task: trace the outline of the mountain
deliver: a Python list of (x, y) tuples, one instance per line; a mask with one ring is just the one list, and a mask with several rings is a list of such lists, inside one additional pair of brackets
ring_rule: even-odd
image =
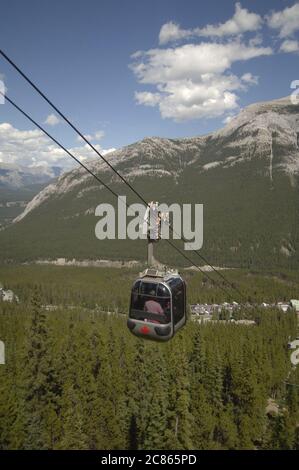
[[(239, 266), (258, 268), (299, 268), (299, 235), (298, 230), (299, 202), (299, 105), (292, 104), (289, 97), (247, 106), (223, 128), (208, 135), (185, 139), (147, 138), (109, 154), (109, 161), (143, 195), (144, 199), (170, 203), (204, 203), (204, 242), (201, 253), (216, 265)], [(99, 241), (93, 233), (98, 219), (94, 214), (95, 207), (102, 202), (116, 203), (113, 196), (81, 168), (77, 168), (59, 177), (35, 196), (15, 222), (0, 233), (1, 259), (10, 260), (54, 259), (58, 257), (82, 259), (108, 258), (115, 259), (145, 259), (146, 246), (144, 241), (116, 240)], [(136, 197), (98, 157), (87, 165), (119, 194), (128, 196), (128, 203), (139, 202)], [(155, 255), (159, 260), (176, 265), (184, 263), (183, 259), (162, 240), (155, 248)], [(199, 263), (199, 259), (189, 252), (185, 253)]]
[(60, 167), (55, 166), (51, 167), (38, 166), (33, 168), (29, 168), (22, 166), (0, 162), (0, 228), (7, 225), (22, 212), (30, 200), (46, 186), (52, 180), (60, 175), (62, 171)]
[(33, 167), (26, 167), (19, 165), (0, 162), (0, 189), (8, 189), (12, 190), (27, 187), (35, 184), (35, 185), (48, 183), (52, 179), (58, 177), (62, 173), (62, 169), (57, 166), (47, 167), (42, 165)]

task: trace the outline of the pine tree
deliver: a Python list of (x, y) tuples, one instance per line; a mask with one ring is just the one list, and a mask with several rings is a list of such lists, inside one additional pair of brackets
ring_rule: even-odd
[(67, 381), (64, 386), (62, 401), (62, 406), (63, 412), (61, 417), (62, 419), (62, 426), (61, 439), (58, 445), (58, 448), (72, 450), (81, 450), (88, 449), (88, 437), (85, 432), (84, 425), (84, 418), (78, 391), (75, 390), (74, 386), (71, 382)]
[(168, 448), (177, 449), (193, 449), (192, 436), (193, 418), (191, 414), (191, 392), (190, 379), (189, 364), (184, 344), (179, 334), (176, 339), (176, 345), (180, 352), (178, 357), (177, 352), (174, 348), (175, 342), (170, 347), (170, 364), (172, 364), (172, 369), (170, 377), (170, 417), (171, 415), (169, 430), (171, 434), (171, 446)]
[(150, 361), (147, 366), (149, 370), (147, 394), (145, 397), (145, 403), (140, 402), (140, 406), (141, 410), (145, 404), (147, 413), (144, 417), (146, 422), (146, 430), (144, 441), (144, 449), (167, 449), (168, 413), (168, 387), (167, 378), (165, 372), (167, 367), (160, 347), (154, 347), (152, 353)]
[(147, 428), (147, 417), (150, 413), (149, 380), (151, 364), (148, 360), (150, 345), (146, 344), (142, 339), (134, 339), (134, 344), (135, 348), (132, 354), (131, 364), (129, 369), (130, 373), (130, 380), (127, 380), (127, 386), (128, 408), (130, 415), (130, 429), (129, 435), (130, 449), (137, 444), (137, 449), (143, 449)]
[(57, 379), (55, 370), (53, 366), (51, 354), (51, 344), (46, 320), (46, 316), (41, 306), (40, 298), (38, 289), (36, 289), (31, 301), (32, 311), (32, 318), (30, 327), (28, 333), (27, 345), (25, 350), (23, 384), (23, 390), (26, 425), (25, 423), (26, 437), (24, 443), (25, 449), (45, 449), (54, 448), (56, 437), (53, 433), (57, 419), (58, 403), (57, 398), (60, 393), (60, 386)]

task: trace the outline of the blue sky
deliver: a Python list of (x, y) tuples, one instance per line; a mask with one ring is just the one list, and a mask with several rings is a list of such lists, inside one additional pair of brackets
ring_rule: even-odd
[[(223, 126), (224, 121), (252, 102), (282, 97), (289, 94), (291, 81), (299, 78), (299, 4), (293, 1), (233, 1), (163, 0), (157, 1), (129, 0), (41, 1), (1, 0), (0, 41), (1, 47), (73, 121), (102, 150), (118, 148), (148, 136), (175, 137), (201, 135)], [(27, 165), (67, 165), (68, 160), (53, 148), (47, 140), (6, 103), (0, 106), (0, 161), (20, 163)], [(30, 88), (4, 60), (0, 57), (0, 71), (9, 95), (43, 124), (52, 111)], [(68, 128), (51, 116), (47, 121), (46, 128), (84, 159), (91, 156)]]

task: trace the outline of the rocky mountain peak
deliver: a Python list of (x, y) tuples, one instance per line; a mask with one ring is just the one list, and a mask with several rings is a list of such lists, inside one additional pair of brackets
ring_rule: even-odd
[[(299, 150), (298, 146), (299, 120), (299, 105), (293, 105), (289, 97), (261, 103), (253, 104), (245, 108), (222, 129), (207, 135), (192, 138), (176, 139), (171, 139), (156, 137), (146, 137), (142, 140), (119, 149), (106, 156), (110, 163), (125, 177), (131, 182), (140, 177), (171, 178), (175, 181), (188, 168), (193, 168), (195, 173), (200, 174), (220, 168), (227, 170), (243, 162), (254, 161), (263, 161), (263, 174), (272, 181), (274, 171), (282, 171), (292, 176), (299, 173)], [(30, 202), (23, 213), (15, 221), (22, 220), (27, 214), (50, 198), (65, 194), (76, 189), (81, 198), (82, 191), (81, 186), (90, 181), (90, 190), (97, 184), (83, 168), (77, 168), (60, 176), (56, 183), (49, 185)], [(88, 167), (96, 174), (105, 174), (105, 180), (111, 184), (120, 181), (111, 169), (98, 157), (88, 162)]]

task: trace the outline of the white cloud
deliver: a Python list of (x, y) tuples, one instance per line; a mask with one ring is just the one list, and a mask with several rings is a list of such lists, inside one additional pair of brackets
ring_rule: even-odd
[(152, 49), (144, 53), (140, 62), (135, 62), (131, 67), (136, 76), (141, 83), (148, 84), (155, 84), (188, 78), (192, 80), (199, 80), (202, 74), (211, 73), (221, 73), (230, 68), (233, 63), (237, 61), (243, 61), (260, 56), (273, 54), (271, 48), (267, 47), (262, 47), (248, 46), (238, 41), (222, 44), (208, 42), (197, 44), (188, 44), (176, 48), (160, 49)]
[(261, 33), (257, 34), (249, 40), (249, 46), (258, 46), (262, 44), (263, 42), (263, 38), (261, 34), (259, 34)]
[(234, 35), (238, 35), (250, 31), (255, 31), (261, 28), (263, 20), (259, 14), (249, 12), (247, 9), (243, 8), (240, 3), (236, 3), (235, 8), (235, 12), (232, 18), (224, 23), (216, 25), (208, 25), (204, 28), (199, 30), (200, 34), (204, 36), (209, 36), (220, 37)]
[(100, 141), (98, 140), (100, 140), (105, 136), (105, 132), (103, 130), (99, 130), (95, 132), (94, 136), (94, 140)]
[(248, 85), (256, 83), (258, 78), (249, 73), (243, 75), (241, 79), (229, 72), (233, 62), (249, 60), (256, 57), (273, 54), (271, 48), (248, 45), (236, 40), (223, 44), (208, 42), (197, 44), (187, 44), (176, 48), (158, 49), (152, 49), (139, 55), (131, 67), (139, 82), (143, 84), (156, 86), (157, 93), (145, 91), (135, 93), (136, 103), (151, 106), (159, 106), (162, 118), (170, 118), (177, 121), (205, 117), (215, 117), (237, 107), (238, 96), (233, 92), (244, 87), (244, 82)]
[[(94, 134), (84, 134), (84, 136), (87, 140), (92, 141), (100, 141), (105, 135), (105, 131), (101, 130), (97, 130)], [(81, 138), (83, 137), (78, 136), (77, 139), (79, 142), (83, 142), (84, 140)]]
[(7, 88), (5, 86), (4, 79), (4, 75), (0, 73), (0, 105), (3, 105), (5, 102), (5, 95), (7, 91)]
[(295, 40), (284, 40), (281, 45), (280, 47), (280, 51), (282, 52), (289, 53), (295, 52), (299, 52), (299, 41)]
[(241, 80), (249, 84), (256, 85), (258, 84), (258, 76), (255, 76), (250, 73), (246, 73), (242, 75)]
[(222, 121), (224, 125), (225, 123), (225, 125), (230, 123), (235, 116), (236, 115), (230, 115), (226, 116)]
[(61, 122), (59, 118), (54, 114), (50, 114), (50, 116), (49, 114), (44, 122), (46, 124), (51, 125), (49, 126), (54, 126), (60, 123)]
[[(90, 159), (99, 159), (98, 155), (90, 148), (88, 144), (86, 144), (82, 146), (69, 148), (68, 150), (73, 154), (82, 162), (84, 162)], [(94, 147), (103, 155), (105, 155), (111, 152), (117, 150), (114, 148), (103, 149), (100, 145), (94, 143)], [(59, 147), (58, 150), (60, 154), (60, 150), (65, 156), (66, 154)], [(68, 155), (67, 158), (69, 158)]]
[(0, 91), (5, 94), (7, 91), (7, 87), (5, 85), (5, 75), (1, 73), (0, 74)]
[(162, 118), (170, 118), (179, 121), (204, 117), (215, 117), (220, 115), (229, 110), (234, 109), (238, 106), (236, 94), (229, 91), (238, 89), (240, 85), (236, 76), (210, 75), (203, 78), (201, 83), (195, 83), (189, 80), (182, 80), (175, 82), (170, 82), (165, 85), (163, 90), (166, 94), (164, 98), (159, 105)]
[[(2, 123), (0, 126), (0, 153), (2, 162), (16, 164), (29, 167), (46, 166), (59, 166), (65, 169), (69, 169), (77, 165), (62, 149), (54, 145), (52, 141), (39, 130), (21, 130), (14, 128), (10, 123)], [(93, 150), (86, 144), (83, 146), (74, 147), (67, 149), (72, 153), (81, 161), (98, 158)], [(97, 143), (94, 147), (104, 155), (116, 149), (113, 148), (107, 149), (103, 149)]]
[(267, 23), (270, 28), (275, 29), (279, 31), (279, 37), (284, 38), (291, 36), (295, 32), (299, 30), (299, 3), (295, 3), (293, 6), (285, 8), (285, 9), (277, 12), (273, 12), (267, 16)]
[(106, 149), (102, 149), (101, 152), (102, 155), (104, 156), (108, 154), (117, 150), (115, 147), (113, 147)]
[(137, 104), (142, 104), (144, 105), (153, 107), (157, 105), (161, 100), (161, 94), (157, 93), (145, 92), (135, 92), (135, 97)]
[(241, 3), (236, 3), (234, 15), (224, 23), (222, 23), (215, 25), (208, 25), (204, 28), (184, 29), (180, 28), (180, 26), (172, 21), (167, 23), (162, 26), (159, 35), (159, 43), (162, 45), (172, 42), (199, 36), (204, 37), (221, 37), (239, 35), (248, 32), (256, 31), (261, 28), (263, 21), (260, 15), (249, 12), (246, 8), (242, 8)]
[[(84, 137), (88, 140), (92, 140), (92, 135), (88, 134), (84, 134)], [(77, 137), (77, 141), (80, 142), (84, 142), (84, 140), (79, 134)]]
[(190, 37), (194, 34), (193, 31), (195, 30), (187, 30), (181, 29), (179, 25), (171, 21), (169, 22), (164, 24), (161, 28), (159, 35), (159, 43), (162, 45), (166, 44), (169, 42), (177, 41), (183, 39)]

